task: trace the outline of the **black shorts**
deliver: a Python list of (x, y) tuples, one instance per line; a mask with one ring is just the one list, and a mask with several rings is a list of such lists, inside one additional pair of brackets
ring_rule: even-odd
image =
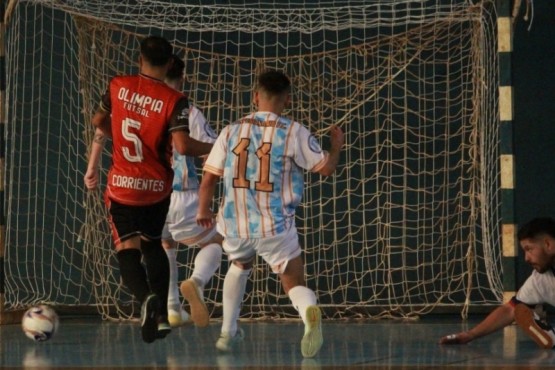
[(160, 239), (169, 208), (171, 197), (168, 197), (160, 202), (155, 204), (142, 206), (132, 206), (122, 204), (110, 199), (107, 200), (109, 214), (110, 214), (109, 220), (112, 231), (114, 241), (116, 245), (134, 236), (142, 236), (148, 239), (153, 240)]

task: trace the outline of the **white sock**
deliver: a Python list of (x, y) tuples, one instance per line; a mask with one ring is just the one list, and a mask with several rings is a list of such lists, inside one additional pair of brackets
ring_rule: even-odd
[(232, 263), (224, 279), (223, 290), (223, 319), (221, 331), (229, 333), (229, 335), (234, 336), (237, 331), (237, 323), (240, 313), (241, 305), (243, 301), (247, 282), (251, 269), (243, 270)]
[(299, 313), (302, 319), (303, 323), (307, 324), (306, 315), (306, 310), (309, 306), (317, 304), (317, 300), (314, 292), (310, 289), (304, 286), (299, 285), (289, 290), (288, 294), (293, 306)]
[(197, 254), (194, 261), (194, 268), (191, 277), (202, 291), (205, 286), (212, 277), (221, 264), (222, 254), (222, 249), (220, 245), (216, 243), (212, 243), (201, 248)]
[(169, 263), (170, 270), (169, 285), (168, 296), (168, 300), (167, 305), (169, 309), (179, 310), (181, 304), (179, 295), (178, 282), (178, 272), (176, 256), (177, 256), (177, 248), (171, 248), (169, 249), (164, 249), (167, 255)]

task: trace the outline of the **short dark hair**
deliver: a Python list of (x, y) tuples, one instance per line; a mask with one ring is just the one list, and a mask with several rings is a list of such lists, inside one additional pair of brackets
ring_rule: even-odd
[(289, 79), (285, 73), (275, 70), (270, 69), (265, 71), (259, 75), (257, 84), (259, 89), (263, 90), (273, 95), (280, 95), (289, 91), (291, 84)]
[(147, 62), (153, 66), (163, 66), (167, 64), (173, 54), (173, 48), (171, 44), (164, 38), (159, 36), (149, 36), (142, 40), (140, 47), (140, 52), (142, 56)]
[(546, 234), (554, 238), (555, 238), (555, 220), (549, 217), (539, 217), (535, 218), (521, 226), (518, 232), (517, 236), (519, 241), (526, 239), (533, 239), (543, 234)]
[(167, 70), (166, 77), (167, 79), (172, 80), (181, 79), (183, 76), (185, 65), (182, 59), (177, 56), (178, 55), (173, 54), (170, 59), (173, 61), (172, 65), (168, 71)]

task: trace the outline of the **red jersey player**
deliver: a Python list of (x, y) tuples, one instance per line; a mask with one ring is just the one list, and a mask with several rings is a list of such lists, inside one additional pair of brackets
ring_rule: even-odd
[[(212, 145), (193, 140), (189, 135), (188, 116), (189, 104), (186, 96), (167, 86), (163, 81), (171, 64), (173, 49), (169, 41), (157, 36), (149, 36), (141, 42), (139, 63), (140, 71), (138, 75), (113, 77), (92, 122), (103, 133), (95, 135), (95, 141), (102, 141), (105, 136), (112, 136), (112, 165), (109, 171), (105, 200), (108, 208), (121, 276), (124, 283), (141, 303), (141, 333), (144, 341), (151, 344), (155, 339), (164, 337), (171, 331), (167, 318), (167, 300), (169, 281), (169, 269), (168, 260), (161, 243), (161, 235), (170, 202), (173, 174), (170, 161), (172, 139), (175, 150), (184, 155), (197, 156), (208, 154)], [(145, 262), (146, 270), (141, 263), (141, 259)]]

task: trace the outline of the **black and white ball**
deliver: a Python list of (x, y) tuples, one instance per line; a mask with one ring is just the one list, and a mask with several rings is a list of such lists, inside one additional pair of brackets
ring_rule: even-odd
[(46, 305), (41, 304), (28, 309), (23, 316), (22, 321), (22, 328), (26, 336), (35, 341), (40, 342), (46, 341), (52, 338), (56, 333), (59, 327), (59, 319), (57, 314), (54, 309)]

